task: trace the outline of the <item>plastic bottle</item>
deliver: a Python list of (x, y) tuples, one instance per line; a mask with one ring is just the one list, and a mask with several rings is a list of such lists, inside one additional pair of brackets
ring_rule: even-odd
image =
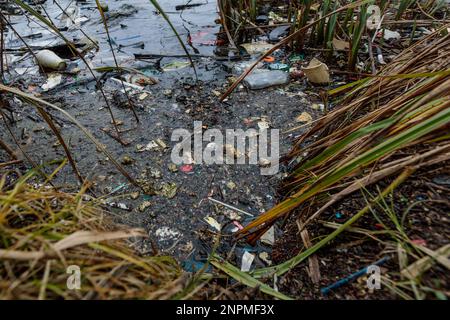
[(290, 79), (289, 77), (289, 73), (283, 71), (277, 70), (266, 70), (268, 71), (255, 73), (249, 75), (245, 78), (244, 82), (251, 90), (261, 89), (269, 87), (278, 85), (282, 85), (288, 83)]
[(57, 55), (52, 51), (48, 50), (40, 50), (36, 55), (38, 62), (42, 67), (50, 69), (59, 70), (64, 70), (66, 67), (66, 62)]

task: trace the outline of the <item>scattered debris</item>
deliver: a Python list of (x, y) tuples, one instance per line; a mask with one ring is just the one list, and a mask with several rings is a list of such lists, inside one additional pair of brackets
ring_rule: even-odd
[(160, 146), (156, 141), (152, 140), (146, 145), (142, 145), (140, 144), (136, 145), (137, 152), (152, 151), (159, 150), (160, 148)]
[(273, 48), (273, 45), (265, 42), (254, 42), (252, 43), (245, 43), (240, 45), (251, 55), (258, 54), (266, 53), (265, 52)]
[(193, 165), (191, 164), (185, 164), (180, 167), (180, 171), (187, 174), (193, 173)]
[(47, 91), (56, 87), (62, 82), (62, 75), (60, 74), (55, 73), (51, 73), (48, 78), (46, 83), (42, 85), (42, 89), (45, 91)]
[(220, 232), (221, 231), (221, 227), (220, 223), (219, 223), (213, 218), (209, 216), (207, 217), (205, 217), (204, 220), (205, 221), (211, 226), (215, 229)]
[(343, 214), (339, 211), (338, 210), (335, 214), (335, 218), (338, 219), (342, 219), (343, 218)]
[(141, 212), (143, 212), (150, 207), (151, 207), (152, 203), (149, 201), (145, 201), (143, 202), (139, 205), (138, 210)]
[(189, 4), (177, 5), (175, 6), (175, 10), (178, 11), (183, 10), (200, 6), (205, 5), (205, 3), (187, 3)]
[(162, 227), (156, 230), (155, 234), (161, 241), (172, 240), (176, 239), (177, 238), (181, 235), (180, 232), (177, 231), (165, 226), (166, 227)]
[(245, 251), (242, 257), (241, 271), (245, 272), (249, 272), (251, 268), (253, 262), (255, 258), (255, 255), (250, 253), (247, 251)]
[(44, 68), (49, 69), (58, 70), (60, 71), (66, 69), (67, 65), (66, 62), (57, 55), (52, 51), (48, 50), (41, 50), (36, 54), (36, 58), (39, 64), (40, 65)]
[(303, 68), (302, 70), (304, 71), (305, 75), (311, 83), (320, 84), (325, 84), (330, 82), (330, 76), (327, 65), (323, 63), (316, 58), (313, 58), (308, 65), (308, 66)]
[(275, 231), (273, 225), (269, 230), (262, 235), (260, 241), (261, 239), (261, 242), (270, 246), (274, 246), (273, 245), (275, 241)]
[(135, 161), (134, 159), (129, 156), (126, 155), (122, 157), (121, 162), (124, 165), (130, 165), (134, 163)]
[(254, 215), (237, 208), (222, 202), (218, 200), (214, 199), (210, 197), (208, 197), (209, 200), (216, 203), (224, 206), (228, 208), (236, 211), (243, 214), (248, 216), (253, 217)]
[(296, 119), (297, 122), (302, 122), (309, 123), (313, 121), (313, 119), (311, 115), (308, 112), (304, 111), (306, 112), (302, 112)]
[[(308, 261), (309, 265), (308, 272), (312, 282), (317, 285), (320, 281), (321, 277), (320, 271), (320, 268), (317, 255), (314, 254), (309, 257), (308, 256)], [(304, 227), (303, 229), (300, 233), (302, 241), (306, 249), (308, 249), (312, 247), (313, 246), (311, 241), (310, 238), (308, 230)], [(302, 224), (300, 220), (297, 220), (298, 225), (300, 231), (302, 228)]]
[(244, 227), (237, 221), (233, 221), (234, 226), (235, 225), (238, 230), (242, 230)]
[(271, 262), (270, 257), (268, 253), (266, 252), (261, 252), (259, 255), (259, 257), (261, 260), (267, 264), (267, 266), (271, 266), (272, 264), (272, 260)]
[(160, 195), (164, 196), (169, 199), (170, 199), (174, 198), (177, 192), (178, 188), (179, 187), (175, 184), (177, 183), (163, 183), (160, 190), (157, 193)]
[(110, 207), (115, 208), (116, 208), (127, 211), (131, 211), (133, 210), (132, 207), (127, 205), (128, 204), (115, 202), (110, 202), (108, 203), (107, 203)]
[(236, 188), (236, 184), (232, 181), (230, 181), (226, 183), (226, 186), (231, 190), (237, 189)]
[(230, 209), (225, 209), (224, 211), (224, 215), (229, 219), (233, 221), (239, 221), (243, 218), (235, 211)]

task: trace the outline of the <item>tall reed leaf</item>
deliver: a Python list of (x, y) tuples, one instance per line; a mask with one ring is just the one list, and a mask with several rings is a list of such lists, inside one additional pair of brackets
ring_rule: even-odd
[(179, 42), (187, 56), (190, 62), (195, 74), (196, 78), (198, 77), (194, 62), (187, 48), (173, 24), (168, 16), (164, 11), (160, 5), (157, 0), (149, 0), (151, 4), (155, 7), (162, 16), (174, 33)]

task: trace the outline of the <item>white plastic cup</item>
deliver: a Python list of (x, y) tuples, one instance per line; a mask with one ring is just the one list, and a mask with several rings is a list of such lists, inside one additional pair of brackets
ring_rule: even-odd
[(328, 67), (317, 59), (313, 58), (307, 67), (302, 68), (303, 71), (306, 76), (311, 83), (321, 84), (325, 84), (330, 82), (330, 77)]
[(66, 62), (52, 51), (48, 50), (40, 50), (36, 55), (39, 65), (40, 65), (45, 68), (49, 69), (58, 70), (63, 70), (67, 67)]

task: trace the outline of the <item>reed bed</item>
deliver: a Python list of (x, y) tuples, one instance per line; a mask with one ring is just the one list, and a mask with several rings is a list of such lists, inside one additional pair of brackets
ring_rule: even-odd
[[(320, 119), (310, 131), (300, 137), (295, 146), (287, 157), (287, 161), (297, 160), (298, 164), (293, 167), (290, 176), (282, 186), (287, 198), (278, 205), (253, 221), (243, 230), (242, 234), (269, 226), (277, 219), (297, 208), (307, 201), (324, 202), (323, 208), (308, 217), (309, 221), (317, 217), (327, 208), (337, 201), (361, 188), (377, 182), (384, 178), (394, 175), (408, 166), (422, 167), (446, 161), (450, 156), (450, 136), (448, 132), (450, 119), (450, 61), (446, 58), (450, 52), (450, 35), (441, 35), (441, 29), (399, 54), (394, 61), (376, 75), (330, 91), (330, 96), (348, 91), (340, 100), (335, 109)], [(316, 135), (315, 141), (306, 145), (306, 141)]]

